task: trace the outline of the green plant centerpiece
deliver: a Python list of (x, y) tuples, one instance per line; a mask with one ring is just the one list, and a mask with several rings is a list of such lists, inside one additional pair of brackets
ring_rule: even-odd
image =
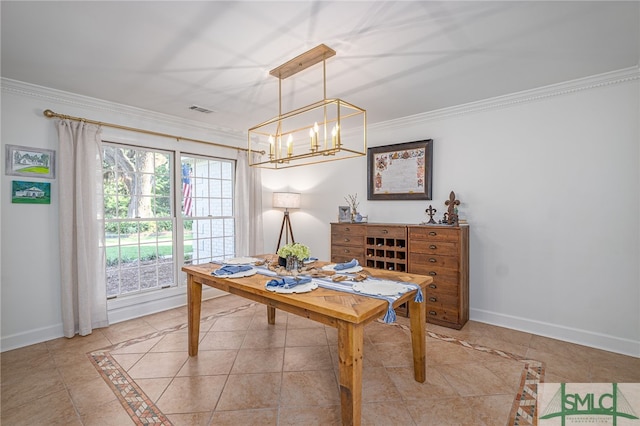
[(286, 270), (290, 271), (294, 270), (298, 270), (302, 268), (304, 259), (309, 258), (310, 254), (310, 250), (308, 246), (300, 243), (290, 243), (280, 248), (277, 253), (280, 258), (285, 259), (285, 266)]

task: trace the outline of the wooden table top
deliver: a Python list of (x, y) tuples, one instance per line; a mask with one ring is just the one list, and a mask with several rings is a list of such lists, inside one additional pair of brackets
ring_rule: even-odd
[[(212, 276), (212, 272), (221, 266), (217, 264), (207, 263), (203, 264), (183, 266), (182, 270), (192, 276), (194, 281), (220, 289), (224, 291), (243, 295), (252, 294), (258, 300), (263, 299), (272, 301), (275, 308), (279, 304), (283, 304), (306, 310), (329, 318), (333, 318), (355, 324), (369, 322), (385, 314), (388, 308), (388, 302), (382, 299), (328, 289), (321, 287), (306, 293), (283, 294), (270, 291), (265, 289), (265, 284), (273, 278), (259, 273), (249, 277), (231, 279)], [(367, 268), (362, 268), (373, 277), (417, 284), (421, 286), (423, 294), (427, 285), (433, 281), (432, 277), (421, 275)], [(395, 307), (415, 297), (415, 291), (411, 291), (404, 294), (394, 303)], [(329, 262), (317, 262), (320, 266)]]

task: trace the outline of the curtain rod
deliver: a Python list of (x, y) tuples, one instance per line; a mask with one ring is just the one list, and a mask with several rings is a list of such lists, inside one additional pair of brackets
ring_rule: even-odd
[[(200, 143), (243, 151), (248, 151), (248, 149), (224, 144), (207, 141), (184, 137), (153, 131), (146, 130), (137, 128), (102, 122), (56, 113), (49, 109), (43, 111), (44, 116), (48, 118), (56, 118), (67, 119), (77, 121), (81, 121), (92, 124), (141, 133), (146, 134), (170, 138), (178, 140), (182, 140)], [(261, 154), (265, 154), (265, 151), (262, 151)]]

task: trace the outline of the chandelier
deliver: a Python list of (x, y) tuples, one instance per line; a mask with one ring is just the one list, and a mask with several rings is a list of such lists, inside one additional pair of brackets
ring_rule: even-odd
[[(278, 78), (279, 99), (278, 116), (250, 128), (248, 134), (249, 166), (278, 169), (325, 162), (366, 155), (366, 111), (343, 100), (335, 98), (326, 99), (326, 60), (337, 53), (323, 43), (316, 47), (306, 52), (270, 71), (271, 75)], [(305, 106), (282, 114), (282, 80), (292, 76), (299, 72), (321, 62), (323, 66), (323, 99)], [(253, 152), (265, 154), (261, 156), (252, 156)]]

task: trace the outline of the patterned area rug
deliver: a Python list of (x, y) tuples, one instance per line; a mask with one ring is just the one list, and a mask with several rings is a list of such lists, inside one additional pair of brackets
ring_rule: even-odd
[[(135, 424), (140, 425), (173, 425), (170, 421), (118, 363), (111, 353), (119, 349), (187, 328), (187, 323), (133, 339), (95, 351), (87, 354), (92, 363), (112, 390)], [(537, 398), (537, 385), (542, 382), (544, 375), (544, 367), (543, 363), (503, 351), (478, 345), (453, 337), (427, 331), (428, 337), (482, 352), (492, 354), (502, 358), (522, 363), (522, 372), (519, 390), (514, 399), (509, 418), (509, 425), (518, 426), (537, 425), (535, 413)], [(201, 322), (205, 322), (254, 307), (255, 303), (248, 304), (201, 318)], [(391, 325), (410, 331), (408, 325), (397, 322)]]

